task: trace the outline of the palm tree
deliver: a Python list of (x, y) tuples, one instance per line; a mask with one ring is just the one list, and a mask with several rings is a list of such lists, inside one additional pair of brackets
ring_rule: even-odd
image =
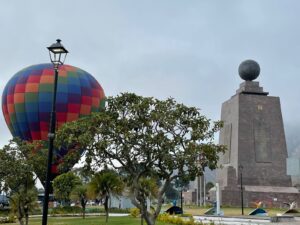
[(87, 185), (83, 184), (80, 184), (75, 187), (71, 193), (71, 199), (73, 200), (80, 201), (80, 203), (82, 208), (82, 212), (83, 220), (85, 217), (85, 212), (86, 206), (88, 199)]
[(89, 192), (95, 197), (104, 199), (104, 205), (106, 216), (106, 224), (108, 221), (108, 202), (111, 194), (112, 195), (120, 195), (122, 192), (124, 188), (124, 184), (121, 179), (119, 175), (114, 171), (109, 169), (105, 169), (105, 170), (99, 172), (95, 174), (92, 178), (90, 183), (89, 184)]
[[(17, 192), (16, 190), (10, 197), (10, 201), (11, 211), (16, 214), (20, 225), (28, 225), (29, 221), (29, 213), (35, 209), (36, 208), (38, 208), (37, 199), (37, 190), (35, 186), (30, 184), (28, 185), (20, 185)], [(27, 182), (34, 184), (31, 179), (31, 182)], [(24, 216), (25, 218), (25, 223), (24, 220)]]

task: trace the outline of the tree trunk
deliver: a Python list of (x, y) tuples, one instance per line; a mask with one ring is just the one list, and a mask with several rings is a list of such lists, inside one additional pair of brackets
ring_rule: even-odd
[(147, 225), (155, 225), (156, 219), (160, 211), (162, 204), (162, 197), (165, 191), (166, 187), (166, 185), (163, 186), (163, 190), (161, 190), (158, 196), (158, 204), (156, 209), (154, 213), (152, 215), (151, 213), (147, 211), (146, 200), (143, 195), (140, 194), (139, 189), (139, 185), (137, 179), (133, 180), (132, 185), (134, 187), (133, 196), (131, 199), (132, 203), (139, 209), (140, 209), (141, 215), (141, 223), (143, 219), (146, 221)]
[(27, 215), (26, 214), (25, 220), (25, 224), (28, 225), (29, 220), (29, 216)]
[(143, 213), (144, 215), (143, 210), (141, 210), (141, 225), (145, 224), (144, 223), (144, 218)]
[(170, 182), (169, 180), (166, 180), (165, 184), (162, 187), (157, 197), (157, 205), (154, 213), (147, 212), (146, 203), (144, 199), (142, 202), (140, 198), (141, 204), (141, 206), (142, 208), (144, 204), (145, 206), (144, 211), (143, 215), (142, 215), (145, 220), (147, 224), (148, 225), (155, 225), (156, 221), (156, 219), (158, 216), (160, 212), (162, 206), (163, 200), (163, 196), (167, 187)]
[(144, 216), (143, 216), (147, 224), (148, 225), (155, 225), (155, 221), (156, 222), (152, 215), (146, 211), (144, 214)]
[(143, 198), (141, 198), (141, 210), (140, 208), (141, 212), (141, 219), (142, 221), (145, 220), (147, 224), (148, 225), (155, 225), (155, 221), (154, 217), (151, 213), (147, 211), (147, 204), (145, 199)]
[(21, 205), (20, 201), (18, 204), (19, 204), (18, 207), (18, 218), (20, 225), (24, 225), (23, 216), (24, 218), (22, 211), (20, 204)]
[(81, 199), (82, 213), (83, 219), (85, 219), (85, 210), (86, 204), (84, 203), (86, 203), (85, 200), (86, 199)]
[(107, 195), (106, 194), (105, 199), (104, 205), (106, 216), (106, 225), (108, 221), (108, 215), (109, 217), (108, 212), (108, 204), (109, 196)]
[(84, 204), (83, 211), (83, 219), (85, 219), (85, 206)]
[(27, 207), (27, 206), (24, 207), (25, 217), (25, 224), (28, 225), (29, 219), (29, 211)]
[(18, 218), (19, 222), (20, 225), (24, 225), (24, 222), (22, 218)]

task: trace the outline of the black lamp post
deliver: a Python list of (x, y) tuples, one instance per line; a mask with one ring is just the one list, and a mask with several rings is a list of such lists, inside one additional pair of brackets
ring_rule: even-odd
[(175, 186), (178, 192), (179, 187), (180, 189), (180, 205), (182, 212), (183, 215), (183, 189), (185, 185), (185, 183), (181, 178), (177, 177), (177, 179), (175, 181)]
[(54, 80), (53, 97), (52, 104), (52, 108), (50, 120), (50, 125), (48, 137), (49, 142), (48, 151), (47, 173), (46, 175), (45, 190), (43, 208), (43, 212), (42, 225), (47, 225), (48, 205), (49, 201), (50, 183), (51, 175), (51, 171), (53, 152), (53, 145), (55, 136), (56, 122), (56, 98), (57, 86), (58, 74), (59, 66), (64, 64), (65, 59), (68, 52), (60, 42), (62, 40), (58, 39), (57, 38), (57, 42), (48, 47), (50, 58), (51, 61), (54, 67), (54, 73), (55, 71)]
[(181, 200), (181, 205), (182, 213), (183, 215), (183, 187), (181, 186), (180, 196)]
[(239, 165), (240, 177), (240, 183), (241, 197), (241, 205), (242, 215), (244, 215), (244, 211), (243, 196), (243, 176), (242, 178), (243, 166), (241, 165)]

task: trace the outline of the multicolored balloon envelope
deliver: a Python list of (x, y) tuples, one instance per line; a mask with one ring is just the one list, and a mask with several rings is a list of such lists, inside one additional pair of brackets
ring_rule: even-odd
[[(54, 76), (53, 64), (39, 64), (25, 68), (14, 75), (5, 86), (2, 97), (2, 108), (5, 120), (13, 136), (27, 141), (38, 140), (48, 140), (50, 116), (52, 107), (52, 103)], [(105, 97), (104, 92), (101, 86), (94, 77), (85, 71), (73, 66), (67, 65), (59, 66), (56, 106), (56, 123), (58, 128), (67, 122), (73, 121), (81, 117), (89, 115), (93, 112), (99, 111), (105, 105)], [(62, 160), (64, 156), (71, 149), (55, 149), (56, 159), (52, 167), (52, 172), (58, 173), (57, 166)]]

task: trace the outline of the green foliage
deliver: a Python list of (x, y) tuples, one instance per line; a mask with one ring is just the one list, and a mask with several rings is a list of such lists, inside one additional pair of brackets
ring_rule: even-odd
[[(156, 179), (149, 177), (142, 177), (139, 181), (139, 193), (140, 197), (144, 198), (145, 199), (147, 198), (152, 199), (156, 199), (159, 192), (159, 187)], [(131, 187), (131, 192), (133, 192), (135, 191), (133, 186), (129, 186)]]
[(130, 211), (130, 215), (135, 218), (139, 216), (140, 214), (140, 210), (137, 208), (131, 208)]
[(5, 216), (7, 216), (9, 213), (10, 209), (8, 208), (0, 208), (0, 217)]
[[(133, 204), (141, 210), (143, 216), (148, 224), (153, 224), (161, 209), (162, 199), (168, 185), (179, 177), (185, 181), (194, 180), (197, 176), (202, 175), (205, 168), (215, 169), (218, 161), (218, 153), (223, 152), (225, 147), (214, 144), (213, 139), (214, 135), (222, 126), (222, 122), (212, 122), (200, 113), (199, 109), (176, 103), (174, 99), (170, 98), (164, 101), (152, 98), (141, 97), (131, 93), (124, 93), (119, 96), (107, 98), (107, 104), (105, 110), (65, 125), (57, 134), (56, 144), (70, 144), (77, 143), (87, 150), (86, 155), (86, 167), (91, 168), (98, 168), (107, 165), (114, 168), (119, 168), (127, 183), (133, 190)], [(143, 180), (148, 178), (161, 180), (163, 184), (156, 193), (157, 205), (154, 213), (146, 212), (146, 201), (148, 197), (142, 184)]]
[(88, 199), (87, 186), (88, 185), (77, 185), (77, 187), (76, 185), (72, 191), (70, 196), (72, 200), (77, 201), (81, 201), (82, 199), (86, 200)]
[[(162, 222), (167, 223), (178, 225), (203, 225), (203, 223), (201, 222), (197, 222), (192, 218), (194, 217), (184, 217), (174, 216), (167, 214), (160, 214), (157, 219), (157, 220)], [(212, 223), (211, 221), (210, 225), (214, 225), (213, 221)]]
[(207, 192), (212, 188), (214, 187), (214, 183), (210, 182), (208, 182), (205, 184), (205, 188)]
[(0, 217), (0, 224), (11, 223), (15, 223), (16, 222), (16, 218), (12, 213), (11, 215), (4, 217)]
[(28, 162), (32, 167), (33, 171), (37, 176), (43, 185), (45, 184), (46, 176), (46, 168), (48, 157), (48, 150), (47, 145), (48, 147), (48, 142), (46, 141), (33, 141), (31, 142), (22, 142), (21, 149), (21, 150), (24, 154), (25, 158), (29, 161)]
[[(110, 208), (109, 211), (111, 213), (130, 213), (130, 209), (114, 208)], [(94, 207), (92, 208), (87, 208), (86, 212), (87, 211), (89, 213), (105, 213), (105, 209), (96, 207), (96, 208)]]
[(174, 188), (174, 184), (172, 183), (170, 183), (167, 187), (166, 189), (165, 196), (168, 200), (172, 201), (173, 200), (177, 200), (179, 197), (179, 192)]
[(34, 168), (34, 160), (30, 156), (31, 149), (31, 144), (16, 139), (11, 141), (8, 145), (4, 146), (0, 151), (0, 183), (1, 191), (5, 192), (9, 198), (12, 213), (16, 215), (18, 220), (20, 224), (28, 224), (29, 215), (38, 205), (36, 204), (37, 198), (37, 191), (35, 187)]
[(189, 213), (184, 213), (179, 216), (183, 217), (192, 217), (193, 215)]
[[(82, 213), (82, 208), (77, 206), (58, 206), (60, 207), (53, 208), (50, 210), (50, 214), (53, 216), (57, 216), (62, 215), (67, 216), (65, 215), (71, 216), (75, 216), (81, 213)], [(106, 212), (103, 208), (95, 207), (93, 208), (87, 208), (86, 211), (88, 213), (106, 213)], [(110, 211), (112, 213), (129, 213), (129, 209), (123, 209), (115, 208), (111, 208)]]
[(9, 144), (4, 146), (0, 151), (0, 184), (1, 190), (6, 192), (13, 193), (18, 190), (18, 186), (21, 184), (25, 184), (28, 178), (33, 178), (33, 167), (30, 161), (26, 159), (27, 151), (25, 152), (23, 151), (25, 143), (18, 140), (12, 140)]
[[(60, 206), (50, 209), (49, 211), (51, 215), (64, 215), (68, 214), (75, 215), (82, 213), (82, 208), (78, 206)], [(97, 207), (94, 207), (90, 208), (86, 208), (86, 212), (89, 213), (105, 213), (105, 211), (103, 208)], [(111, 208), (109, 211), (112, 213), (130, 213), (129, 209), (123, 209), (115, 208)]]
[(95, 198), (104, 198), (108, 195), (113, 194), (117, 194), (115, 195), (121, 194), (124, 188), (124, 185), (120, 177), (115, 171), (107, 169), (94, 174), (89, 185), (89, 191), (91, 195)]
[(85, 210), (88, 199), (88, 190), (87, 185), (80, 184), (80, 185), (75, 186), (71, 193), (71, 199), (75, 201), (79, 201), (81, 205), (82, 209), (82, 214), (84, 219), (85, 217)]
[(60, 206), (58, 207), (52, 208), (50, 212), (51, 215), (56, 215), (71, 214), (73, 215), (81, 213), (82, 211), (81, 207), (75, 206)]
[[(30, 142), (24, 141), (18, 138), (14, 138), (13, 140), (10, 140), (9, 144), (3, 147), (3, 151), (10, 155), (10, 157), (14, 157), (18, 160), (26, 160), (27, 169), (24, 171), (30, 171), (35, 173), (39, 178), (42, 183), (43, 184), (46, 178), (46, 174), (47, 154), (47, 149), (43, 146), (47, 145), (45, 141), (34, 141)], [(0, 179), (5, 175), (4, 170), (2, 175), (0, 171)], [(3, 167), (8, 166), (10, 165), (5, 165), (5, 161), (3, 161), (4, 165), (0, 165)], [(11, 158), (7, 158), (7, 163), (9, 163)], [(17, 160), (14, 164), (18, 164)], [(18, 170), (19, 168), (17, 165), (16, 169)]]
[(61, 201), (65, 204), (69, 204), (70, 202), (70, 197), (71, 193), (74, 189), (76, 186), (81, 184), (80, 178), (77, 176), (72, 172), (67, 172), (69, 173), (65, 173), (58, 176), (53, 180), (53, 185), (54, 195), (57, 199)]
[(110, 197), (110, 195), (114, 194), (115, 195), (120, 195), (122, 192), (124, 188), (124, 184), (121, 179), (119, 175), (114, 171), (113, 170), (105, 169), (93, 175), (91, 182), (89, 184), (89, 193), (96, 198), (103, 199), (104, 199), (104, 206), (106, 213), (106, 223), (108, 220), (108, 201)]
[(23, 186), (19, 188), (18, 192), (16, 192), (10, 196), (10, 202), (11, 212), (15, 214), (20, 219), (25, 216), (28, 215), (33, 212), (34, 209), (38, 208), (37, 197), (38, 192), (34, 185), (35, 184), (31, 181), (27, 181), (32, 183), (27, 185), (21, 185)]
[(184, 179), (182, 177), (178, 177), (174, 182), (175, 187), (180, 190), (188, 189), (189, 188), (189, 184), (190, 180)]
[[(49, 221), (48, 225), (101, 225), (105, 224), (105, 217), (101, 216), (97, 216), (95, 217), (88, 217), (84, 220), (80, 218), (72, 217), (49, 217), (48, 221)], [(141, 222), (140, 218), (134, 218), (130, 216), (124, 216), (120, 217), (112, 217), (109, 222), (109, 225), (139, 225), (142, 223)], [(41, 219), (42, 218), (32, 218), (30, 222), (30, 225), (40, 225), (42, 224)], [(165, 223), (159, 222), (157, 222), (156, 225), (170, 225)]]

